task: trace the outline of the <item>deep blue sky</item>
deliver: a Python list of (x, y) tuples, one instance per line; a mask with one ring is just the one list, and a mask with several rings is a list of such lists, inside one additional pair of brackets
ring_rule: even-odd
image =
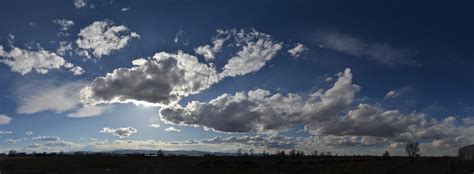
[[(75, 82), (89, 84), (95, 79), (120, 67), (131, 68), (133, 59), (150, 57), (159, 52), (175, 53), (179, 50), (198, 56), (200, 62), (205, 62), (203, 57), (196, 54), (193, 49), (210, 43), (217, 29), (227, 30), (236, 29), (254, 30), (270, 35), (274, 43), (282, 42), (282, 49), (259, 70), (245, 75), (224, 79), (200, 92), (183, 98), (179, 103), (185, 106), (188, 101), (198, 101), (207, 102), (225, 93), (232, 94), (261, 88), (273, 92), (307, 94), (319, 89), (329, 89), (334, 83), (335, 75), (350, 67), (353, 77), (351, 82), (361, 87), (351, 106), (355, 107), (361, 103), (375, 105), (387, 110), (399, 110), (402, 114), (421, 113), (440, 121), (449, 116), (453, 116), (459, 119), (474, 116), (474, 42), (473, 3), (469, 1), (308, 1), (249, 1), (145, 0), (88, 0), (86, 7), (76, 8), (73, 0), (50, 0), (44, 1), (16, 0), (2, 2), (0, 6), (0, 43), (8, 52), (13, 46), (25, 50), (38, 50), (37, 43), (44, 50), (55, 53), (60, 41), (72, 42), (72, 53), (61, 56), (67, 61), (83, 68), (85, 73), (79, 76), (74, 76), (66, 70), (50, 70), (46, 75), (32, 71), (24, 75), (12, 71), (10, 66), (0, 62), (0, 113), (13, 119), (8, 124), (0, 125), (0, 131), (13, 131), (9, 134), (0, 134), (0, 151), (15, 148), (28, 151), (28, 145), (41, 143), (30, 138), (40, 136), (58, 136), (62, 140), (78, 145), (87, 144), (90, 138), (112, 141), (119, 139), (169, 141), (199, 140), (219, 136), (224, 137), (260, 134), (254, 131), (232, 134), (205, 131), (200, 127), (167, 125), (160, 121), (160, 128), (149, 127), (150, 119), (158, 116), (160, 107), (138, 106), (131, 104), (116, 104), (98, 116), (86, 118), (70, 118), (66, 116), (73, 110), (59, 111), (52, 109), (26, 114), (18, 112), (24, 92), (51, 83), (53, 87)], [(96, 21), (109, 21), (110, 25), (127, 27), (128, 31), (139, 34), (140, 38), (131, 39), (126, 46), (101, 57), (88, 59), (76, 54), (78, 33)], [(352, 44), (341, 41), (342, 45), (332, 46), (324, 38), (328, 33), (335, 33), (340, 36), (357, 40), (367, 48), (356, 47), (356, 53), (340, 48)], [(138, 130), (136, 134), (122, 138), (99, 132), (104, 127), (116, 128), (123, 127), (132, 127)], [(219, 70), (236, 51), (232, 46), (220, 52), (214, 63)], [(310, 132), (296, 132), (303, 128), (305, 123), (299, 123), (288, 132), (280, 133), (292, 137), (312, 137)], [(52, 21), (59, 19), (73, 20), (74, 25), (64, 32), (71, 36), (58, 36), (61, 27)], [(308, 49), (294, 59), (287, 51), (299, 43)], [(378, 62), (380, 56), (392, 57), (394, 53), (403, 55), (390, 60), (394, 64)], [(170, 126), (180, 129), (180, 132), (168, 132), (163, 130)], [(216, 150), (211, 146), (202, 145), (194, 149)], [(330, 151), (337, 148), (322, 145), (315, 147)], [(388, 92), (393, 90), (397, 96), (385, 98)], [(391, 49), (383, 54), (373, 55), (380, 52), (376, 49)], [(231, 151), (235, 144), (221, 149)], [(431, 143), (433, 137), (419, 141)], [(416, 62), (404, 64), (400, 59)], [(326, 81), (326, 77), (333, 77), (334, 81)], [(34, 135), (24, 135), (30, 129)], [(384, 150), (386, 145), (374, 145)], [(90, 149), (82, 146), (70, 149)], [(42, 93), (44, 89), (39, 89), (34, 93)], [(14, 39), (9, 41), (9, 35), (14, 35)], [(34, 86), (21, 91), (27, 85)], [(8, 144), (9, 139), (17, 142)], [(379, 153), (368, 150), (367, 153)], [(1, 56), (0, 60), (8, 58)]]

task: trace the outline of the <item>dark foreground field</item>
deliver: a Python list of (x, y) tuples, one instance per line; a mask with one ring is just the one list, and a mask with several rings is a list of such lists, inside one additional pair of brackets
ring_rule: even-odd
[(0, 174), (40, 173), (75, 173), (86, 174), (105, 173), (170, 174), (194, 173), (213, 174), (241, 173), (246, 174), (277, 174), (281, 173), (295, 174), (300, 173), (323, 174), (392, 174), (421, 173), (434, 174), (467, 173), (472, 174), (474, 170), (474, 161), (461, 161), (454, 158), (418, 158), (413, 166), (408, 158), (394, 157), (387, 159), (375, 157), (321, 157), (317, 158), (311, 157), (287, 158), (269, 157), (117, 157), (65, 156), (63, 157), (0, 157)]

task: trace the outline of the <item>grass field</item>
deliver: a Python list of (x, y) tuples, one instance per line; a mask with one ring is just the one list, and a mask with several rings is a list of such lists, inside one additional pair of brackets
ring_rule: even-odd
[(64, 156), (60, 157), (0, 157), (0, 170), (1, 174), (44, 173), (50, 174), (54, 173), (89, 174), (109, 173), (152, 174), (182, 174), (186, 173), (193, 174), (230, 174), (234, 173), (251, 174), (281, 174), (285, 173), (292, 174), (302, 173), (321, 174), (396, 174), (419, 173), (439, 174), (462, 173), (467, 173), (472, 174), (474, 170), (474, 161), (461, 161), (454, 158), (432, 158), (426, 157), (417, 159), (413, 167), (409, 158), (399, 157), (392, 157), (388, 159), (376, 157), (307, 157), (289, 158), (267, 157), (186, 157), (182, 156), (170, 157), (107, 157), (85, 156)]

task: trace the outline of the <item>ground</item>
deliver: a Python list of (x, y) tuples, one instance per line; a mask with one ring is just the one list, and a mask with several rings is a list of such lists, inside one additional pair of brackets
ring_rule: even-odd
[(291, 174), (303, 173), (320, 174), (388, 174), (425, 173), (434, 174), (467, 173), (472, 174), (474, 171), (474, 161), (464, 161), (449, 157), (435, 158), (425, 157), (416, 159), (413, 167), (409, 158), (401, 157), (392, 157), (388, 158), (374, 157), (297, 157), (293, 158), (267, 157), (186, 157), (182, 156), (168, 157), (124, 157), (84, 156), (62, 156), (60, 157), (0, 157), (0, 174), (7, 174), (40, 173), (66, 173), (70, 174), (81, 173), (93, 174), (97, 173), (164, 174), (166, 173), (175, 174), (187, 173), (192, 174), (231, 174), (235, 173), (252, 174), (282, 174), (286, 173)]

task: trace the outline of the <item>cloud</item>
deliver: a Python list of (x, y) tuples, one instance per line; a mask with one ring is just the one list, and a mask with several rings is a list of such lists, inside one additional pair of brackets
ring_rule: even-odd
[(86, 106), (82, 107), (73, 112), (68, 114), (67, 116), (69, 117), (76, 118), (80, 118), (97, 116), (102, 115), (105, 111), (109, 109), (111, 107), (105, 106)]
[(171, 127), (166, 128), (165, 131), (168, 132), (180, 132), (181, 130), (171, 126)]
[(300, 56), (301, 54), (302, 53), (309, 50), (309, 49), (304, 46), (303, 44), (299, 43), (297, 43), (295, 47), (289, 50), (288, 49), (288, 54), (289, 52), (291, 56), (295, 58)]
[(268, 61), (275, 57), (277, 53), (282, 47), (282, 43), (276, 43), (271, 39), (270, 35), (253, 30), (251, 32), (247, 32), (243, 30), (231, 30), (230, 32), (234, 37), (235, 42), (236, 40), (235, 46), (241, 47), (241, 50), (237, 52), (235, 56), (230, 58), (227, 63), (223, 68), (223, 71), (219, 74), (220, 78), (233, 77), (246, 74), (260, 70)]
[(160, 127), (159, 116), (152, 116), (149, 121), (149, 126), (154, 128), (158, 128)]
[(160, 126), (160, 124), (156, 123), (152, 123), (154, 124), (150, 124), (149, 126), (155, 128), (159, 128)]
[(48, 142), (42, 145), (42, 146), (49, 147), (68, 147), (76, 145), (76, 144), (73, 143), (68, 141), (50, 141), (52, 142)]
[(207, 129), (224, 132), (249, 132), (253, 131), (264, 134), (272, 132), (277, 132), (293, 128), (297, 125), (305, 125), (305, 129), (311, 136), (301, 142), (301, 146), (313, 144), (322, 144), (335, 147), (346, 146), (364, 146), (383, 145), (388, 146), (394, 143), (401, 143), (422, 140), (430, 142), (429, 148), (446, 147), (456, 148), (464, 144), (474, 142), (474, 128), (473, 119), (469, 117), (458, 119), (454, 117), (447, 117), (440, 120), (433, 118), (429, 118), (426, 114), (414, 112), (405, 114), (398, 110), (388, 110), (378, 105), (360, 103), (354, 107), (354, 99), (360, 87), (352, 82), (352, 74), (349, 68), (339, 74), (336, 81), (328, 90), (321, 89), (306, 95), (290, 93), (286, 94), (276, 93), (272, 94), (270, 91), (259, 89), (232, 94), (224, 94), (207, 102), (192, 101), (184, 106), (177, 105), (161, 107), (160, 116), (165, 123), (183, 125), (201, 126)]
[(176, 53), (171, 53), (163, 52), (157, 53), (151, 58), (140, 58), (132, 61), (133, 68), (119, 68), (108, 74), (104, 77), (99, 77), (81, 91), (81, 98), (83, 102), (92, 105), (100, 103), (132, 102), (137, 103), (143, 103), (162, 106), (165, 105), (174, 105), (181, 99), (192, 94), (196, 94), (208, 88), (223, 78), (229, 76), (243, 75), (258, 70), (265, 65), (265, 62), (271, 59), (281, 47), (281, 43), (274, 44), (269, 35), (255, 31), (248, 33), (242, 30), (238, 31), (234, 29), (229, 31), (220, 31), (220, 33), (229, 33), (234, 37), (235, 45), (241, 48), (237, 55), (231, 58), (222, 70), (224, 71), (219, 74), (212, 63), (201, 63), (196, 56), (184, 53), (180, 51)]
[(215, 54), (221, 50), (225, 41), (226, 41), (230, 38), (229, 31), (220, 30), (216, 30), (218, 34), (214, 37), (212, 39), (213, 46), (209, 45), (206, 45), (200, 46), (194, 49), (197, 55), (198, 54), (204, 56), (207, 61), (209, 61), (215, 59)]
[(328, 120), (338, 116), (337, 114), (350, 106), (354, 98), (355, 93), (359, 91), (360, 86), (352, 84), (352, 76), (350, 69), (346, 69), (344, 73), (340, 73), (338, 79), (333, 86), (325, 91), (319, 90), (310, 94), (309, 96), (301, 96), (293, 93), (285, 94), (276, 93), (272, 95), (269, 91), (261, 89), (245, 92), (239, 92), (234, 95), (224, 94), (208, 102), (209, 103), (194, 101), (190, 102), (184, 107), (178, 105), (160, 108), (160, 115), (164, 122), (177, 124), (202, 126), (219, 131), (230, 132), (265, 131), (288, 129), (296, 124), (318, 122)]
[(96, 116), (100, 115), (110, 107), (108, 106), (89, 106), (83, 105), (80, 101), (80, 90), (84, 88), (88, 83), (82, 81), (68, 82), (61, 82), (54, 80), (43, 80), (41, 81), (33, 81), (23, 85), (15, 92), (18, 96), (18, 104), (17, 113), (24, 114), (32, 114), (46, 111), (50, 111), (58, 113), (69, 112), (68, 117), (78, 118)]
[(398, 94), (396, 90), (392, 90), (388, 92), (384, 98), (385, 99), (395, 98), (399, 96), (399, 92)]
[(34, 134), (34, 132), (30, 130), (26, 131), (25, 134), (29, 136)]
[(410, 126), (421, 127), (427, 121), (424, 114), (418, 114), (414, 113), (407, 115), (402, 114), (397, 110), (384, 110), (376, 106), (365, 104), (361, 104), (357, 107), (349, 111), (345, 117), (333, 120), (319, 124), (315, 131), (319, 133), (335, 135), (345, 135), (366, 136), (383, 137), (398, 138), (408, 131)]
[(12, 139), (7, 139), (6, 138), (5, 143), (9, 145), (13, 145), (17, 143), (17, 141)]
[(0, 135), (5, 134), (12, 134), (14, 132), (10, 131), (0, 131)]
[(360, 57), (364, 57), (374, 61), (378, 63), (391, 66), (404, 65), (421, 65), (412, 58), (416, 55), (416, 52), (411, 50), (405, 49), (399, 49), (395, 48), (390, 45), (385, 43), (367, 42), (360, 39), (356, 37), (346, 34), (335, 32), (326, 32), (318, 34), (318, 40), (326, 48), (330, 49), (353, 56)]
[(87, 6), (87, 1), (85, 0), (74, 0), (74, 6), (77, 8), (82, 8)]
[(133, 134), (137, 133), (137, 129), (136, 129), (132, 127), (126, 127), (114, 129), (112, 128), (105, 127), (99, 132), (102, 133), (107, 133), (111, 134), (120, 138), (125, 138), (131, 136)]
[(16, 93), (19, 97), (18, 106), (17, 112), (21, 114), (31, 114), (44, 111), (51, 111), (59, 113), (63, 112), (68, 111), (75, 108), (80, 104), (79, 99), (79, 91), (86, 85), (85, 82), (71, 82), (63, 83), (65, 82), (47, 81), (35, 81), (28, 84), (22, 85)]
[(76, 68), (81, 68), (74, 65), (66, 61), (55, 53), (50, 52), (41, 48), (36, 51), (21, 49), (12, 45), (10, 46), (12, 47), (10, 51), (5, 51), (3, 46), (0, 45), (0, 57), (3, 57), (3, 59), (0, 59), (0, 62), (8, 65), (11, 69), (11, 71), (20, 73), (21, 75), (25, 75), (33, 71), (38, 73), (43, 74), (49, 73), (48, 72), (53, 69), (59, 69), (63, 68), (67, 69)]
[(186, 32), (182, 30), (181, 30), (177, 32), (173, 41), (174, 41), (175, 45), (176, 44), (188, 45), (189, 43), (189, 42), (185, 35), (186, 35)]
[(73, 25), (74, 27), (74, 22), (72, 20), (62, 19), (57, 19), (52, 21), (55, 22), (53, 23), (60, 25), (61, 27), (60, 29), (64, 31), (65, 31), (72, 27)]
[(111, 22), (106, 20), (107, 21), (97, 21), (86, 27), (80, 30), (76, 43), (78, 47), (86, 51), (92, 51), (92, 55), (93, 55), (97, 58), (107, 55), (111, 54), (111, 52), (125, 48), (132, 39), (141, 37), (137, 33), (129, 31), (129, 28), (123, 25), (115, 25)]
[(297, 143), (296, 139), (291, 137), (278, 135), (272, 136), (261, 135), (257, 135), (255, 136), (240, 136), (220, 137), (216, 137), (209, 139), (205, 139), (197, 141), (198, 142), (204, 144), (240, 144), (252, 146), (260, 146), (268, 148), (287, 149), (293, 149)]
[(44, 141), (49, 142), (56, 141), (60, 141), (60, 138), (56, 136), (40, 136), (32, 138), (33, 141)]
[(78, 76), (84, 74), (82, 73), (86, 73), (85, 72), (81, 67), (78, 66), (72, 67), (70, 70), (71, 73), (72, 71), (73, 75)]
[(67, 55), (66, 54), (70, 51), (72, 50), (72, 43), (67, 41), (60, 41), (59, 44), (60, 44), (57, 50), (56, 51), (57, 54), (61, 56)]
[(156, 54), (151, 58), (134, 60), (134, 66), (131, 68), (123, 68), (115, 69), (112, 73), (108, 73), (105, 77), (98, 77), (89, 85), (85, 88), (81, 90), (81, 95), (83, 102), (91, 104), (137, 101), (148, 102), (148, 103), (165, 105), (176, 102), (183, 97), (200, 92), (218, 81), (217, 75), (214, 67), (198, 62), (197, 57), (180, 52), (176, 54), (161, 52)]
[(6, 115), (2, 114), (0, 114), (0, 125), (5, 125), (10, 123), (12, 119), (12, 118)]

